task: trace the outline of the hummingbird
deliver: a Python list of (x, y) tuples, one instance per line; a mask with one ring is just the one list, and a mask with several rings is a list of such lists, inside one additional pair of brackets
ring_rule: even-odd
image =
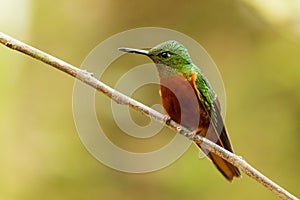
[[(160, 83), (160, 93), (162, 104), (166, 114), (174, 121), (204, 137), (233, 153), (234, 151), (222, 118), (220, 104), (216, 94), (205, 76), (200, 69), (193, 63), (187, 50), (183, 45), (176, 41), (170, 40), (157, 45), (149, 50), (129, 48), (119, 48), (120, 51), (145, 55), (151, 59), (155, 64), (158, 72)], [(232, 181), (234, 177), (241, 177), (241, 174), (238, 168), (215, 154), (201, 147), (200, 144), (195, 143), (208, 157), (227, 180)]]

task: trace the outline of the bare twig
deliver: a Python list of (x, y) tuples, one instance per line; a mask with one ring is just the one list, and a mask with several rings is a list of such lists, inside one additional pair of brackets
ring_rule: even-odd
[(245, 160), (238, 156), (217, 145), (209, 140), (198, 135), (195, 135), (184, 127), (172, 120), (166, 117), (162, 114), (123, 94), (111, 88), (93, 77), (91, 73), (80, 69), (73, 66), (46, 53), (19, 41), (5, 34), (0, 32), (0, 42), (11, 49), (16, 50), (30, 56), (62, 71), (80, 80), (94, 88), (120, 104), (127, 105), (136, 110), (150, 117), (155, 119), (169, 128), (179, 133), (200, 144), (205, 148), (218, 155), (234, 165), (246, 174), (256, 180), (282, 199), (290, 199), (295, 200), (299, 198), (294, 196), (269, 179), (250, 165)]

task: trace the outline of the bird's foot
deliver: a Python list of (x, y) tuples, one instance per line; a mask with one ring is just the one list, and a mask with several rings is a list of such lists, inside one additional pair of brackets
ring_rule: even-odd
[(170, 116), (166, 115), (165, 116), (165, 123), (168, 125), (170, 125), (171, 121), (172, 120)]
[(190, 140), (194, 140), (194, 139), (198, 132), (199, 131), (195, 130), (190, 132), (189, 133), (187, 136)]

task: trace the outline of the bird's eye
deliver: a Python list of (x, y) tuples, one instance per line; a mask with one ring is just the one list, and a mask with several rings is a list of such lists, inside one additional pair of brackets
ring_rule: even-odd
[(167, 58), (171, 56), (172, 55), (168, 52), (163, 52), (159, 55), (163, 58)]

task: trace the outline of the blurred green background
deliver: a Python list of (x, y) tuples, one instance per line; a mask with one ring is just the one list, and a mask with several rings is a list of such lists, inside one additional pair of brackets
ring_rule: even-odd
[[(300, 146), (296, 144), (300, 139), (300, 41), (300, 0), (247, 1), (237, 0), (186, 1), (179, 3), (170, 0), (160, 1), (80, 0), (76, 1), (66, 0), (43, 1), (33, 0), (0, 0), (2, 6), (0, 25), (2, 31), (68, 62), (78, 67), (90, 51), (99, 43), (114, 34), (128, 29), (146, 26), (155, 26), (173, 29), (186, 34), (198, 41), (210, 54), (218, 66), (224, 81), (227, 97), (226, 123), (237, 154), (241, 155), (256, 168), (294, 194), (300, 196), (299, 186), (300, 182)], [(278, 199), (273, 194), (256, 182), (244, 175), (243, 179), (228, 183), (207, 159), (197, 159), (198, 150), (193, 146), (176, 162), (162, 170), (146, 174), (127, 174), (113, 170), (103, 165), (91, 156), (82, 144), (75, 129), (72, 113), (72, 92), (74, 79), (42, 63), (0, 46), (0, 87), (1, 91), (0, 106), (0, 199), (20, 199), (24, 200), (41, 199), (221, 199)], [(111, 133), (122, 134), (108, 118), (104, 121)], [(113, 74), (106, 76), (107, 83), (112, 86), (115, 82)], [(96, 97), (108, 104), (109, 99), (100, 94)], [(147, 122), (145, 117), (138, 115), (143, 120)], [(160, 98), (156, 94), (155, 101)], [(127, 143), (133, 145), (132, 141)]]

